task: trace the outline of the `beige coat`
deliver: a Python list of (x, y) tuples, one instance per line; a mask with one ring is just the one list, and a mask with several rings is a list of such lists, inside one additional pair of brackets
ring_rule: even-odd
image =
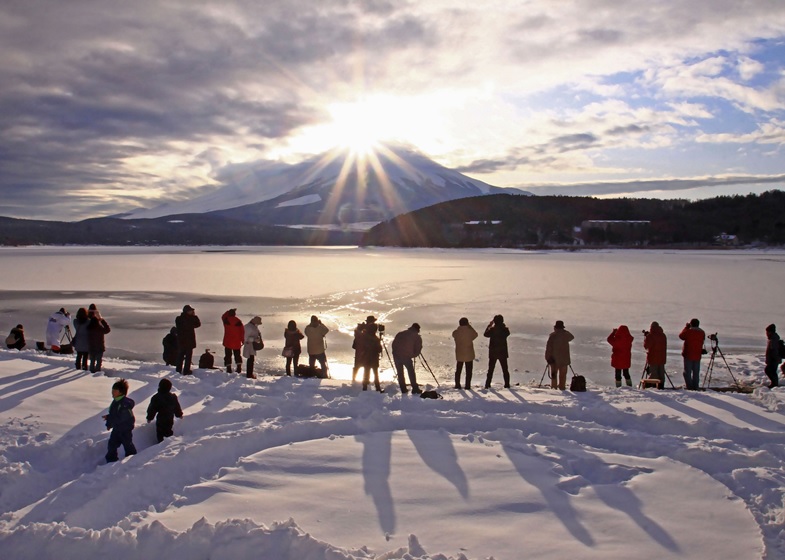
[(455, 341), (455, 354), (457, 362), (472, 362), (475, 358), (475, 352), (473, 342), (479, 335), (471, 325), (462, 325), (453, 331), (452, 335)]
[(329, 329), (320, 322), (315, 325), (309, 323), (304, 329), (304, 334), (307, 338), (307, 351), (309, 355), (319, 355), (326, 352), (326, 346), (324, 338), (329, 331)]
[(554, 330), (549, 337), (546, 345), (545, 358), (548, 363), (554, 364), (558, 367), (563, 367), (571, 364), (569, 342), (573, 340), (574, 336), (567, 330), (559, 328)]

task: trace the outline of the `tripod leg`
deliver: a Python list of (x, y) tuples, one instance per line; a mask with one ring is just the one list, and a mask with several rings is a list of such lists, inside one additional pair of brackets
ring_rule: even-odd
[(717, 349), (731, 376), (737, 388), (741, 386), (740, 385), (738, 381), (735, 377), (723, 353), (719, 347)]
[(538, 388), (542, 388), (542, 383), (546, 374), (548, 371), (550, 366), (546, 363), (545, 369), (542, 376), (538, 386)]
[(640, 381), (639, 382), (638, 389), (642, 389), (644, 376), (645, 376), (648, 370), (649, 366), (648, 362), (646, 362), (642, 372)]

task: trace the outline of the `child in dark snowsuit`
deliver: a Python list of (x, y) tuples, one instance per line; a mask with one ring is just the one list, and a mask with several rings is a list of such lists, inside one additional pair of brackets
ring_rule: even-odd
[(152, 397), (147, 410), (147, 422), (150, 423), (157, 415), (156, 426), (157, 441), (161, 443), (165, 437), (173, 436), (174, 417), (183, 418), (183, 413), (179, 401), (176, 395), (170, 392), (172, 387), (172, 382), (168, 379), (164, 378), (159, 381), (158, 392)]
[(112, 385), (112, 394), (113, 400), (109, 408), (108, 414), (103, 416), (107, 429), (112, 430), (109, 438), (106, 458), (107, 462), (114, 462), (118, 460), (118, 448), (122, 445), (126, 456), (135, 455), (137, 451), (132, 440), (132, 435), (135, 423), (135, 418), (132, 410), (136, 402), (126, 396), (129, 388), (126, 380), (121, 379)]

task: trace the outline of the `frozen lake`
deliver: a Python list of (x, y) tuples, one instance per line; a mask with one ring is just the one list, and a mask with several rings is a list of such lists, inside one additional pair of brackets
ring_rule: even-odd
[[(203, 324), (198, 334), (197, 356), (207, 347), (222, 354), (220, 314), (233, 306), (244, 321), (259, 313), (266, 345), (261, 357), (262, 371), (277, 374), (283, 369), (283, 328), (293, 318), (302, 329), (314, 313), (329, 327), (328, 356), (334, 376), (346, 376), (352, 362), (351, 334), (355, 325), (371, 313), (388, 326), (386, 340), (415, 321), (421, 323), (425, 357), (441, 382), (451, 379), (454, 363), (452, 332), (461, 316), (467, 316), (480, 334), (495, 313), (503, 314), (512, 333), (509, 341), (513, 384), (540, 379), (545, 365), (543, 354), (545, 342), (556, 319), (562, 319), (573, 334), (573, 368), (597, 384), (613, 384), (607, 333), (620, 324), (627, 324), (635, 337), (632, 374), (636, 382), (644, 363), (641, 330), (658, 320), (669, 337), (669, 374), (681, 372), (679, 331), (691, 317), (699, 318), (706, 333), (719, 333), (720, 346), (738, 375), (759, 367), (756, 358), (763, 355), (766, 324), (782, 323), (780, 298), (785, 280), (785, 251), (631, 251), (529, 252), (509, 250), (452, 250), (353, 248), (233, 247), (173, 248), (36, 247), (32, 248), (0, 248), (2, 292), (0, 326), (6, 334), (16, 323), (23, 323), (29, 340), (42, 340), (48, 316), (63, 305), (72, 312), (95, 302), (113, 329), (107, 340), (107, 356), (159, 361), (162, 340), (186, 302), (194, 307)], [(481, 335), (476, 342), (475, 382), (480, 382), (486, 371), (487, 345)], [(419, 377), (425, 381), (431, 376), (420, 369)]]

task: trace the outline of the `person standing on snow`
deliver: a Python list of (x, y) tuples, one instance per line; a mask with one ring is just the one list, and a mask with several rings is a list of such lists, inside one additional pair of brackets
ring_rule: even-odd
[(105, 337), (111, 330), (107, 322), (102, 317), (94, 304), (91, 304), (88, 311), (89, 322), (87, 328), (89, 344), (89, 368), (92, 373), (100, 372), (102, 368), (102, 358), (105, 351)]
[(684, 328), (679, 335), (679, 339), (684, 340), (682, 354), (684, 361), (684, 370), (683, 375), (687, 390), (699, 390), (700, 361), (704, 351), (705, 333), (700, 327), (700, 323), (697, 318), (693, 318)]
[(299, 357), (301, 353), (301, 341), (304, 337), (294, 320), (289, 320), (287, 327), (284, 331), (284, 346), (282, 353), (286, 360), (285, 370), (287, 376), (292, 376), (292, 370), (296, 376), (299, 361)]
[(80, 306), (73, 321), (74, 331), (73, 344), (76, 355), (75, 366), (76, 370), (88, 370), (88, 359), (90, 346), (89, 339), (88, 327), (90, 320), (87, 309)]
[(574, 335), (565, 329), (564, 321), (558, 320), (555, 322), (554, 329), (546, 342), (545, 358), (551, 369), (551, 386), (553, 389), (566, 390), (566, 377), (568, 368), (571, 363), (570, 350), (569, 343), (574, 339)]
[(378, 326), (374, 323), (370, 323), (362, 330), (357, 339), (357, 347), (359, 367), (363, 367), (362, 390), (366, 392), (370, 379), (371, 370), (374, 375), (374, 384), (376, 391), (381, 392), (382, 391), (380, 383), (379, 374), (380, 358), (382, 350), (381, 340), (377, 335)]
[(478, 337), (478, 333), (470, 324), (467, 317), (460, 318), (458, 328), (453, 331), (452, 336), (455, 342), (456, 369), (455, 372), (455, 388), (460, 390), (461, 386), (460, 378), (462, 370), (465, 364), (466, 375), (465, 378), (465, 389), (470, 391), (473, 371), (473, 362), (475, 358), (475, 351), (473, 341)]
[(324, 375), (327, 371), (326, 347), (325, 338), (329, 330), (318, 318), (317, 316), (313, 315), (310, 322), (304, 329), (304, 334), (307, 338), (307, 349), (309, 356), (309, 367), (313, 368), (318, 359)]
[(242, 363), (241, 348), (245, 339), (245, 335), (243, 323), (236, 315), (236, 308), (232, 308), (225, 312), (221, 317), (224, 329), (223, 344), (225, 349), (224, 364), (227, 373), (232, 373), (232, 356), (234, 356), (237, 374), (242, 372)]
[(667, 356), (667, 338), (662, 328), (657, 321), (651, 323), (649, 332), (644, 332), (644, 340), (643, 344), (644, 348), (647, 352), (648, 376), (651, 379), (660, 379), (659, 389), (665, 389), (665, 367)]
[(262, 323), (262, 319), (258, 316), (254, 316), (244, 327), (244, 335), (243, 356), (247, 359), (246, 366), (246, 377), (256, 379), (257, 377), (254, 372), (254, 366), (257, 349), (254, 345), (255, 344), (263, 348), (264, 345), (260, 329)]
[(505, 389), (510, 387), (510, 375), (508, 367), (508, 350), (507, 339), (510, 335), (509, 329), (504, 323), (504, 319), (502, 315), (496, 315), (488, 325), (484, 332), (484, 336), (489, 339), (489, 363), (485, 386), (486, 389), (490, 389), (496, 362), (497, 360), (502, 368)]
[(422, 392), (417, 382), (416, 374), (414, 364), (414, 359), (419, 356), (422, 350), (422, 339), (420, 335), (420, 325), (414, 322), (409, 328), (396, 334), (391, 344), (393, 359), (396, 370), (400, 388), (402, 393), (408, 393), (404, 375), (404, 367), (406, 368), (411, 386), (411, 390), (413, 394), (421, 394)]
[(621, 387), (621, 378), (623, 374), (627, 386), (632, 386), (632, 383), (629, 370), (631, 366), (631, 362), (632, 344), (634, 339), (626, 325), (621, 325), (617, 328), (614, 328), (611, 334), (608, 336), (607, 341), (612, 347), (611, 364), (614, 369), (616, 387)]
[(780, 352), (780, 345), (781, 339), (777, 333), (775, 324), (771, 324), (766, 327), (767, 345), (765, 359), (765, 372), (770, 380), (770, 388), (778, 387), (778, 367), (783, 358)]
[(63, 308), (59, 308), (61, 309), (54, 313), (49, 318), (46, 330), (46, 346), (54, 352), (59, 352), (62, 333), (65, 328), (70, 334), (70, 314)]
[(189, 305), (185, 305), (181, 314), (175, 320), (175, 325), (177, 329), (178, 347), (178, 357), (176, 365), (176, 371), (184, 375), (188, 375), (192, 374), (191, 368), (193, 356), (193, 352), (196, 347), (196, 340), (195, 329), (200, 327), (201, 323), (193, 308)]
[(172, 327), (167, 335), (162, 339), (163, 351), (162, 356), (164, 363), (168, 366), (176, 366), (178, 355), (177, 329), (176, 327)]

